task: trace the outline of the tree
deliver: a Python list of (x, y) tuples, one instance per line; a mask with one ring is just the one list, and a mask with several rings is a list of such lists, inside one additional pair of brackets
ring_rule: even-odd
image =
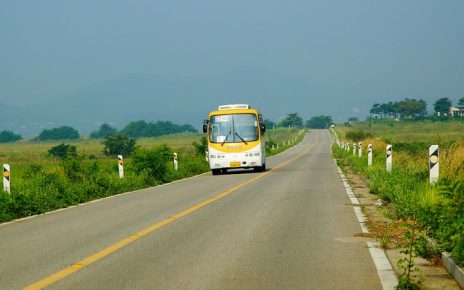
[(301, 116), (300, 117), (298, 113), (290, 113), (290, 114), (279, 122), (278, 126), (281, 127), (285, 127), (302, 128), (303, 126), (303, 120)]
[(380, 104), (379, 103), (375, 103), (370, 110), (370, 113), (373, 115), (381, 115), (382, 112), (380, 108)]
[(51, 156), (58, 157), (63, 159), (71, 157), (76, 157), (77, 155), (76, 146), (72, 145), (68, 145), (63, 143), (62, 144), (55, 146), (48, 150), (48, 152)]
[(457, 104), (460, 109), (464, 109), (464, 97), (460, 99), (459, 98), (458, 104)]
[(422, 117), (426, 115), (427, 114), (426, 107), (427, 109), (427, 105), (424, 100), (420, 100), (405, 98), (405, 99), (397, 103), (396, 108), (397, 113), (399, 113), (402, 117), (407, 118), (418, 117)]
[(14, 142), (19, 140), (22, 139), (22, 136), (14, 133), (15, 132), (5, 130), (1, 132), (0, 133), (0, 143)]
[(62, 126), (62, 127), (51, 129), (50, 130), (46, 129), (41, 132), (38, 137), (35, 138), (35, 140), (43, 141), (44, 140), (54, 140), (75, 139), (79, 139), (80, 137), (79, 132), (75, 129), (71, 127), (67, 126)]
[(106, 137), (101, 143), (104, 145), (103, 153), (107, 155), (120, 155), (127, 156), (131, 154), (135, 150), (136, 142), (136, 138), (131, 138), (121, 134), (117, 134), (115, 135)]
[(434, 108), (436, 113), (444, 114), (448, 114), (450, 108), (452, 104), (451, 100), (449, 98), (445, 97), (438, 99), (434, 104)]
[(190, 132), (197, 132), (197, 130), (192, 126), (188, 124), (180, 125), (175, 124), (169, 121), (147, 122), (142, 120), (131, 122), (122, 129), (120, 133), (126, 135), (130, 137), (153, 137), (177, 133)]
[(266, 127), (267, 128), (271, 129), (272, 128), (276, 125), (275, 122), (272, 121), (268, 119), (266, 119), (265, 118), (264, 123)]
[(117, 133), (117, 129), (113, 127), (106, 123), (105, 123), (101, 125), (98, 131), (95, 131), (90, 134), (90, 138), (94, 138), (95, 139), (99, 138), (103, 138), (114, 135)]
[(333, 121), (331, 116), (326, 116), (322, 115), (320, 116), (316, 116), (306, 121), (306, 127), (310, 128), (319, 129), (329, 128), (333, 123)]

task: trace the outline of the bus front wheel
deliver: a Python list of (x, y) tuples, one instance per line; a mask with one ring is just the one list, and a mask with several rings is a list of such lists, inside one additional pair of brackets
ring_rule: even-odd
[(212, 169), (212, 175), (219, 175), (221, 173), (221, 169)]
[(255, 166), (254, 171), (258, 172), (262, 172), (266, 171), (266, 166), (264, 163), (262, 166), (256, 167)]

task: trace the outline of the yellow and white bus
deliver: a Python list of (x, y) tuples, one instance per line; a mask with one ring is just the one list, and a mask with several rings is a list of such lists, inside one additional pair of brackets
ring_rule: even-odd
[(265, 144), (264, 140), (265, 126), (262, 116), (257, 110), (253, 109), (247, 104), (220, 105), (218, 110), (210, 112), (207, 120), (204, 121), (203, 128), (203, 132), (207, 133), (208, 145), (208, 154), (209, 164), (213, 175), (217, 175), (221, 173), (226, 173), (228, 169), (245, 168), (252, 168), (257, 172), (265, 171), (266, 167)]

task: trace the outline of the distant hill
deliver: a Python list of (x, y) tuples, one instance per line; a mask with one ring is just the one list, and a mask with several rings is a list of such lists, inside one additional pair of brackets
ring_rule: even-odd
[[(145, 74), (130, 75), (122, 78), (99, 82), (81, 88), (61, 98), (18, 108), (13, 108), (6, 106), (0, 106), (2, 118), (7, 117), (8, 121), (0, 125), (0, 129), (8, 129), (13, 130), (27, 137), (37, 135), (42, 129), (66, 125), (72, 126), (78, 129), (82, 135), (86, 135), (95, 130), (104, 122), (108, 123), (120, 129), (130, 121), (139, 120), (155, 121), (168, 120), (178, 124), (191, 124), (196, 128), (200, 128), (202, 121), (210, 110), (215, 109), (219, 104), (236, 103), (249, 103), (263, 111), (266, 118), (277, 119), (283, 117), (290, 112), (301, 112), (301, 103), (309, 103), (310, 96), (319, 96), (323, 90), (305, 80), (272, 73), (265, 71), (245, 68), (221, 77), (211, 78), (182, 78), (175, 80), (166, 80), (153, 75)], [(317, 108), (308, 107), (303, 108), (305, 112), (319, 113)], [(269, 99), (280, 100), (278, 106), (269, 103)]]

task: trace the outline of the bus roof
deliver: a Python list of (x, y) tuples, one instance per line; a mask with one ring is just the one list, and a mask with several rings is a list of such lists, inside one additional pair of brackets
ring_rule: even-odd
[(249, 113), (254, 114), (260, 117), (261, 119), (261, 113), (256, 109), (252, 109), (250, 105), (246, 104), (233, 104), (231, 105), (223, 105), (219, 106), (218, 110), (212, 111), (209, 113), (209, 117), (213, 116), (214, 115), (220, 115), (239, 114), (244, 114)]
[(229, 104), (227, 105), (220, 105), (218, 108), (218, 110), (224, 110), (241, 109), (251, 109), (251, 106), (248, 104)]

